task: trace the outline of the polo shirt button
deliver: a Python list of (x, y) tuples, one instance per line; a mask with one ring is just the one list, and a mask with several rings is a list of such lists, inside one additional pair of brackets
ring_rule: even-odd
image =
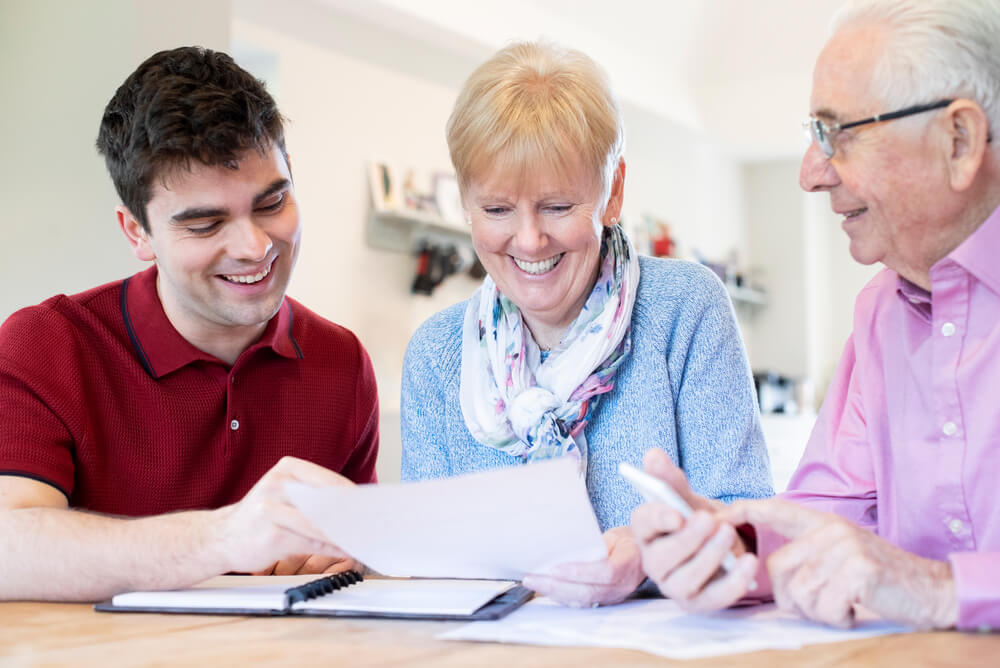
[(949, 530), (954, 534), (959, 534), (963, 530), (964, 526), (963, 522), (956, 518), (949, 521), (948, 526)]
[(237, 419), (233, 419), (230, 424), (231, 430), (235, 431), (239, 429), (240, 424), (238, 420)]
[(943, 433), (947, 436), (951, 436), (955, 434), (958, 430), (957, 425), (953, 422), (950, 421), (945, 423), (942, 427)]
[(942, 325), (941, 330), (942, 334), (946, 337), (950, 337), (955, 333), (956, 329), (955, 325), (951, 322), (947, 322)]

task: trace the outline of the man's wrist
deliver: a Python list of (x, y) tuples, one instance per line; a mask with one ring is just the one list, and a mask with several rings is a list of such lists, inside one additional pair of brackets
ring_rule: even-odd
[(932, 575), (934, 586), (936, 604), (934, 608), (936, 612), (932, 621), (934, 628), (941, 629), (955, 628), (958, 623), (959, 605), (956, 586), (951, 565), (948, 561), (940, 562), (934, 560), (932, 567)]

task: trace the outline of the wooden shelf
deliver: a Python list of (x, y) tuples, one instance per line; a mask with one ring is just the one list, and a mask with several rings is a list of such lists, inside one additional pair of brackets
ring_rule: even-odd
[(743, 304), (751, 306), (763, 306), (767, 304), (767, 294), (761, 290), (752, 288), (736, 286), (726, 282), (726, 288), (734, 304)]
[(469, 228), (465, 224), (452, 222), (428, 212), (413, 210), (388, 210), (376, 211), (372, 210), (369, 215), (367, 230), (367, 241), (372, 247), (399, 252), (412, 252), (422, 240), (431, 240), (441, 243), (450, 243), (467, 245), (471, 243)]

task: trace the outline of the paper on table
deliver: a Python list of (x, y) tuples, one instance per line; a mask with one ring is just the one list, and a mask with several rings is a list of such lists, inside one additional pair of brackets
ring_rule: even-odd
[(292, 502), (333, 542), (372, 569), (385, 575), (520, 580), (527, 573), (543, 573), (556, 564), (571, 561), (595, 561), (606, 557), (606, 547), (576, 463), (568, 458), (450, 478), (399, 484), (362, 485), (354, 487), (313, 488), (300, 483), (287, 483), (286, 490)]
[(691, 659), (771, 649), (796, 649), (809, 644), (850, 640), (878, 635), (907, 632), (912, 629), (880, 620), (868, 619), (852, 630), (841, 630), (805, 620), (776, 609), (773, 604), (726, 610), (708, 615), (687, 614), (670, 599), (650, 599), (630, 601), (616, 606), (576, 609), (559, 605), (546, 598), (537, 598), (500, 621), (474, 622), (438, 635), (440, 639), (485, 641), (560, 646), (595, 646), (635, 649), (674, 659)]

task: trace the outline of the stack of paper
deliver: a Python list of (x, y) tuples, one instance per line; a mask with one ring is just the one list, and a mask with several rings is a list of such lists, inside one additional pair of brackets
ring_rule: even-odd
[(384, 575), (521, 580), (526, 573), (543, 573), (557, 564), (574, 561), (598, 561), (608, 554), (576, 463), (566, 458), (458, 477), (413, 483), (350, 486), (318, 489), (298, 483), (287, 483), (287, 492), (294, 505), (334, 543), (367, 566)]
[(733, 609), (707, 615), (686, 614), (674, 601), (666, 599), (635, 600), (614, 606), (577, 609), (565, 607), (544, 598), (537, 598), (500, 621), (474, 622), (436, 636), (443, 639), (565, 646), (593, 646), (635, 649), (674, 659), (690, 659), (771, 649), (797, 649), (809, 644), (850, 640), (877, 635), (908, 632), (909, 628), (869, 618), (850, 630), (841, 630), (805, 620), (767, 605)]

